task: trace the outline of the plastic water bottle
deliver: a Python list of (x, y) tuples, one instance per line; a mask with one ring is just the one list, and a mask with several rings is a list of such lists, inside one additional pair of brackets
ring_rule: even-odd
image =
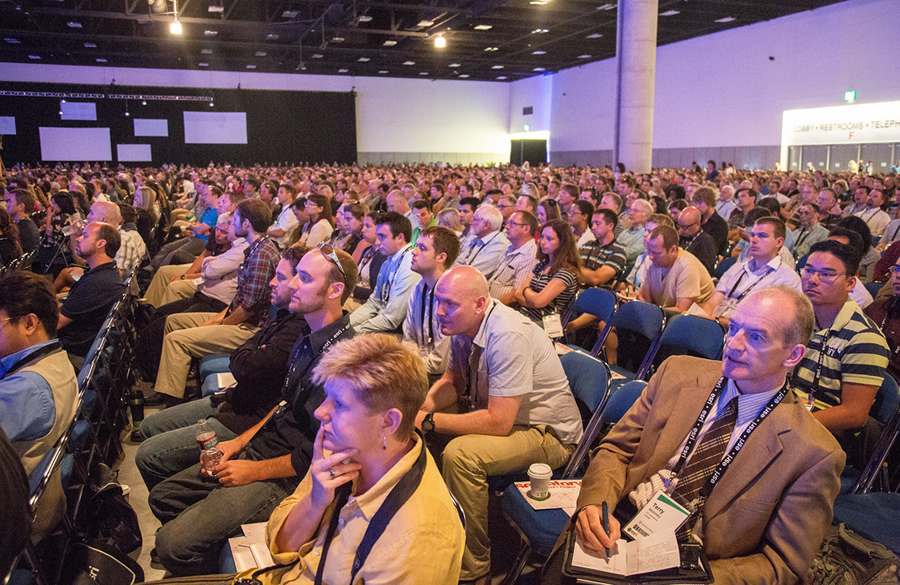
[(222, 453), (217, 447), (218, 442), (216, 432), (206, 419), (202, 419), (198, 421), (197, 439), (200, 450), (200, 461), (203, 468), (211, 475), (221, 460)]

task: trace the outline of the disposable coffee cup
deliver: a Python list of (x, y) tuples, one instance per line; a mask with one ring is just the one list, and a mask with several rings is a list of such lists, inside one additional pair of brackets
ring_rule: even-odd
[(531, 488), (529, 491), (528, 496), (533, 499), (539, 501), (549, 499), (549, 488), (552, 475), (552, 470), (549, 465), (541, 463), (535, 463), (530, 466), (528, 470), (528, 474), (531, 484)]

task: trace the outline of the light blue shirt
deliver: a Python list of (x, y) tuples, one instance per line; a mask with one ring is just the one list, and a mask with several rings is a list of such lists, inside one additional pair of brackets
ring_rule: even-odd
[(356, 309), (350, 316), (351, 323), (357, 333), (393, 332), (399, 331), (403, 324), (407, 313), (409, 298), (414, 288), (422, 277), (411, 270), (411, 245), (407, 245), (384, 262), (379, 272), (375, 287), (366, 303)]
[(0, 359), (0, 426), (11, 441), (32, 441), (44, 436), (51, 430), (55, 421), (56, 412), (52, 389), (47, 381), (37, 373), (28, 371), (18, 371), (6, 376), (7, 372), (18, 362), (32, 353), (56, 341), (55, 339), (34, 345), (23, 350)]
[(646, 228), (642, 226), (637, 228), (630, 228), (622, 231), (616, 238), (616, 242), (622, 246), (625, 252), (626, 261), (630, 263), (634, 262), (639, 255), (643, 252), (645, 248), (643, 240), (643, 236)]

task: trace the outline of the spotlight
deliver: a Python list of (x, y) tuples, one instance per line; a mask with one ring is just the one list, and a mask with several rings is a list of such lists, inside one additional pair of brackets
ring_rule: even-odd
[(436, 48), (442, 48), (446, 47), (446, 39), (442, 36), (444, 35), (437, 35), (439, 36), (435, 37), (434, 43)]
[(170, 25), (170, 33), (176, 35), (181, 35), (183, 31), (181, 23), (177, 19), (177, 15), (176, 18)]

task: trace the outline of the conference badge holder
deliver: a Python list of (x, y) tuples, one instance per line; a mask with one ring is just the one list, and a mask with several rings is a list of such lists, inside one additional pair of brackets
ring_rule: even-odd
[(552, 339), (561, 338), (564, 334), (563, 328), (561, 322), (561, 317), (559, 313), (553, 313), (548, 315), (544, 315), (542, 319), (543, 323), (543, 327), (547, 335)]
[(660, 489), (650, 500), (623, 528), (622, 532), (632, 539), (639, 539), (664, 531), (676, 532), (691, 516), (694, 508), (677, 494), (669, 494)]

